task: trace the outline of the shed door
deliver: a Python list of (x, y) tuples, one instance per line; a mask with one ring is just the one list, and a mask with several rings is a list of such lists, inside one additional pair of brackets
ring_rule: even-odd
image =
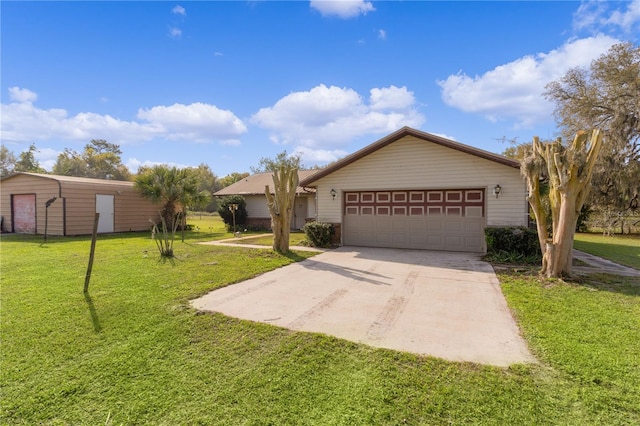
[(17, 233), (36, 234), (36, 194), (21, 194), (19, 195), (12, 195), (13, 230)]
[(96, 213), (100, 214), (98, 225), (98, 233), (109, 233), (114, 232), (114, 195), (104, 195), (96, 194)]
[(436, 190), (372, 191), (346, 192), (345, 199), (343, 241), (345, 245), (438, 250), (470, 252), (482, 252), (484, 248), (484, 189), (459, 189), (451, 190)]

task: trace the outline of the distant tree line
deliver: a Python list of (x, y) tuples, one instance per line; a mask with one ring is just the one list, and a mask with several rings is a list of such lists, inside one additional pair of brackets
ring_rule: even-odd
[[(590, 215), (597, 219), (598, 227), (610, 231), (617, 227), (624, 233), (625, 217), (636, 217), (640, 211), (639, 195), (640, 189), (640, 47), (629, 43), (621, 43), (611, 47), (608, 52), (592, 62), (589, 68), (572, 68), (560, 79), (547, 84), (544, 96), (555, 103), (555, 119), (565, 145), (573, 139), (573, 135), (582, 130), (600, 128), (604, 134), (602, 149), (593, 170), (591, 190), (582, 211), (582, 221)], [(530, 143), (512, 145), (503, 154), (522, 161), (533, 149)]]
[[(52, 168), (51, 174), (67, 176), (85, 177), (103, 179), (136, 181), (136, 177), (143, 175), (156, 167), (140, 167), (137, 174), (132, 173), (122, 161), (120, 146), (101, 139), (93, 139), (79, 152), (68, 148), (58, 155), (56, 162)], [(191, 208), (203, 211), (214, 212), (217, 208), (217, 203), (213, 193), (246, 177), (250, 174), (235, 172), (223, 177), (217, 177), (207, 164), (202, 163), (198, 166), (186, 168), (184, 172), (177, 169), (165, 166), (169, 169), (175, 169), (172, 173), (185, 173), (193, 177), (195, 184), (194, 193), (207, 193), (210, 197), (196, 197), (197, 203), (193, 203)], [(38, 151), (36, 145), (32, 143), (29, 148), (16, 156), (4, 145), (0, 146), (0, 176), (6, 176), (15, 172), (48, 173), (34, 156)]]

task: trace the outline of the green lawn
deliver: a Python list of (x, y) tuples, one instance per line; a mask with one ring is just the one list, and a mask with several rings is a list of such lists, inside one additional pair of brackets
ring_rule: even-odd
[(0, 424), (23, 425), (242, 424), (247, 425), (496, 424), (640, 424), (640, 280), (599, 276), (581, 283), (543, 282), (529, 275), (500, 275), (505, 294), (532, 348), (541, 361), (540, 365), (515, 365), (508, 369), (461, 363), (374, 348), (318, 334), (296, 332), (235, 319), (218, 314), (199, 314), (189, 307), (188, 300), (208, 291), (305, 258), (314, 253), (295, 253), (284, 257), (269, 250), (197, 245), (196, 241), (230, 237), (214, 219), (211, 225), (186, 234), (185, 243), (175, 241), (176, 260), (162, 262), (148, 234), (124, 234), (99, 238), (88, 300), (82, 295), (90, 238), (53, 238), (44, 245), (41, 237), (3, 236), (0, 247), (2, 322)]
[(624, 235), (604, 236), (601, 234), (591, 234), (581, 233), (575, 235), (574, 246), (576, 249), (608, 259), (617, 263), (635, 268), (640, 270), (640, 235)]

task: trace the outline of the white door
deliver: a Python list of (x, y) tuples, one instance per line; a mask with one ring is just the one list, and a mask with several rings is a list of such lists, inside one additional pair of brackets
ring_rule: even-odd
[(295, 204), (294, 209), (294, 214), (292, 228), (298, 230), (302, 229), (305, 225), (307, 214), (307, 197), (296, 197), (294, 201)]
[(98, 233), (110, 233), (114, 232), (114, 195), (104, 195), (96, 194), (96, 213), (100, 214), (98, 225)]

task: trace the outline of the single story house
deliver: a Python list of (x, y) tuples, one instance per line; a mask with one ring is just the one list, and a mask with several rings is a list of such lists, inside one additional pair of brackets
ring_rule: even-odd
[(405, 127), (301, 180), (300, 186), (316, 188), (316, 221), (334, 224), (337, 236), (342, 245), (424, 249), (481, 253), (486, 251), (484, 229), (488, 226), (526, 226), (528, 222), (528, 210), (525, 184), (520, 174), (518, 161), (415, 129)]
[[(274, 190), (273, 177), (272, 172), (255, 174), (247, 177), (214, 193), (215, 196), (223, 197), (235, 195), (241, 195), (245, 199), (248, 216), (247, 221), (248, 225), (270, 229), (271, 225), (271, 217), (267, 206), (267, 202), (265, 194), (265, 186), (269, 184), (272, 194)], [(296, 190), (295, 206), (292, 217), (291, 229), (301, 229), (307, 221), (315, 219), (315, 190), (312, 188), (305, 188), (298, 186)], [(302, 170), (298, 172), (299, 180), (306, 179), (318, 171), (316, 170)]]
[(45, 217), (47, 221), (47, 235), (80, 235), (92, 233), (96, 213), (100, 213), (98, 232), (103, 233), (134, 231), (142, 231), (150, 228), (149, 218), (158, 224), (160, 207), (143, 198), (134, 190), (132, 182), (19, 172), (2, 178), (0, 182), (0, 214), (3, 220), (2, 231), (32, 234), (43, 234), (45, 230)]

